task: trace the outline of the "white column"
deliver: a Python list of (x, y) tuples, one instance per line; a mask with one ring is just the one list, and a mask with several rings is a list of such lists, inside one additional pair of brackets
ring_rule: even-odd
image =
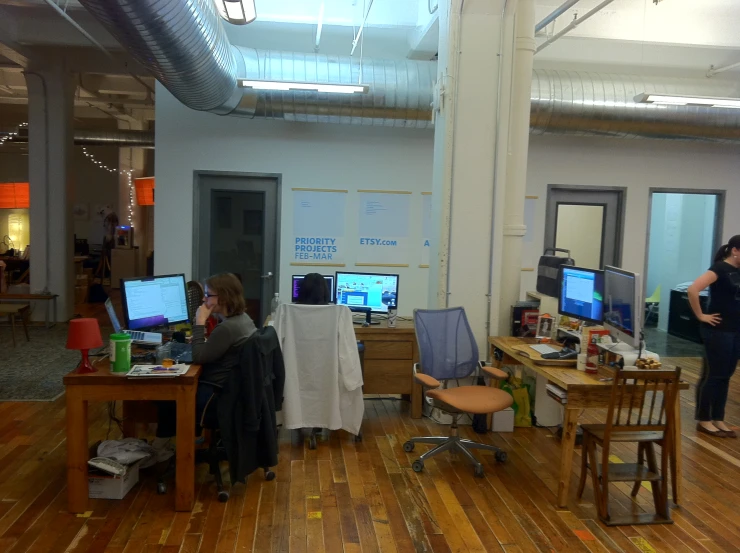
[(438, 84), (440, 90), (435, 130), (432, 217), (435, 228), (435, 244), (430, 261), (429, 308), (460, 306), (465, 308), (482, 357), (486, 356), (487, 346), (491, 267), (491, 250), (495, 160), (494, 154), (497, 137), (497, 99), (500, 56), (503, 0), (453, 0), (440, 3), (440, 38)]
[(503, 237), (500, 279), (497, 287), (498, 313), (497, 326), (492, 326), (492, 333), (507, 335), (510, 333), (510, 318), (511, 306), (520, 299), (521, 253), (526, 226), (524, 224), (524, 207), (526, 187), (530, 118), (533, 58), (536, 47), (534, 36), (535, 17), (534, 0), (518, 0), (515, 22), (515, 46), (512, 81), (511, 114), (510, 119), (503, 216)]
[[(31, 270), (31, 293), (49, 292), (59, 294), (57, 316), (59, 321), (66, 321), (73, 315), (74, 301), (74, 282), (72, 206), (73, 190), (71, 174), (71, 156), (73, 145), (73, 103), (75, 84), (73, 76), (67, 72), (61, 60), (49, 60), (48, 65), (30, 68), (25, 72), (29, 101), (29, 151)], [(44, 305), (39, 305), (34, 312), (34, 319), (43, 319)]]

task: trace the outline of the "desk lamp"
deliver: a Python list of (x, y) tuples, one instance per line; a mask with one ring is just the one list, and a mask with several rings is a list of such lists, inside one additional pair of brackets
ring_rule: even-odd
[(66, 349), (72, 349), (81, 350), (82, 356), (82, 360), (75, 371), (78, 374), (84, 374), (97, 372), (90, 362), (88, 356), (89, 349), (101, 347), (103, 344), (99, 326), (97, 319), (89, 318), (72, 319), (69, 323), (68, 337), (66, 345)]

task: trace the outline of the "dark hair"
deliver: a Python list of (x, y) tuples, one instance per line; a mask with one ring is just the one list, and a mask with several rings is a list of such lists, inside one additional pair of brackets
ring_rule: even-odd
[(724, 260), (731, 255), (732, 249), (740, 249), (740, 235), (735, 235), (729, 239), (728, 243), (720, 247), (716, 254), (715, 253), (714, 262), (716, 263)]
[(234, 274), (228, 273), (222, 273), (210, 277), (204, 282), (210, 291), (218, 295), (218, 304), (225, 309), (226, 315), (230, 316), (239, 315), (245, 312), (245, 304), (242, 284)]
[(324, 305), (330, 303), (330, 293), (326, 279), (321, 275), (317, 273), (309, 273), (301, 281), (298, 292), (297, 303), (301, 304), (316, 305)]

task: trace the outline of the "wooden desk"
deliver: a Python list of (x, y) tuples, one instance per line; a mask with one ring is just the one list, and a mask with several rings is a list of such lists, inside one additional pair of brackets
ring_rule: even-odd
[[(493, 360), (493, 350), (498, 349), (503, 352), (503, 359), (494, 366), (509, 365), (523, 365), (567, 391), (567, 403), (564, 407), (563, 434), (561, 445), (561, 455), (557, 502), (558, 507), (566, 507), (571, 474), (573, 469), (572, 462), (575, 444), (578, 418), (583, 409), (596, 408), (607, 408), (611, 398), (612, 381), (600, 381), (599, 377), (611, 377), (612, 371), (604, 367), (599, 368), (601, 374), (593, 375), (579, 371), (574, 368), (565, 368), (537, 365), (525, 356), (517, 353), (512, 347), (523, 344), (536, 343), (535, 339), (529, 339), (514, 337), (488, 337)], [(675, 416), (674, 439), (676, 450), (680, 452), (681, 436), (680, 399), (678, 394), (674, 408)], [(676, 454), (676, 489), (674, 489), (674, 501), (677, 505), (680, 499), (682, 466), (681, 454)], [(688, 383), (682, 382), (679, 389), (688, 389)]]
[(413, 321), (399, 321), (396, 328), (389, 328), (384, 324), (366, 327), (355, 326), (355, 337), (365, 344), (364, 360), (364, 383), (363, 390), (365, 394), (394, 394), (411, 395), (411, 418), (422, 418), (422, 388), (413, 380), (413, 364), (419, 362), (419, 356)]
[(52, 302), (53, 314), (53, 320), (50, 322), (49, 315), (49, 303), (46, 304), (45, 317), (45, 323), (47, 328), (51, 328), (56, 324), (57, 314), (57, 294), (0, 294), (0, 304), (4, 301), (10, 301), (14, 302), (19, 300), (50, 301)]
[(200, 365), (192, 365), (185, 375), (173, 378), (150, 379), (130, 379), (121, 374), (110, 373), (109, 360), (105, 358), (95, 365), (99, 372), (88, 374), (70, 373), (64, 377), (66, 392), (67, 483), (68, 487), (68, 510), (72, 513), (84, 513), (88, 507), (88, 481), (87, 464), (89, 451), (88, 432), (88, 401), (143, 400), (173, 400), (177, 402), (177, 440), (175, 506), (176, 511), (192, 511), (194, 504), (195, 470), (194, 450), (195, 446), (195, 399), (198, 380), (201, 370)]

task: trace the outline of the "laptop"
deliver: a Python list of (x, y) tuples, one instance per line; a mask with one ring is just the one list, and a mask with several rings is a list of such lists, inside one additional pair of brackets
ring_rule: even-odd
[(105, 307), (110, 319), (115, 332), (116, 333), (122, 333), (130, 335), (134, 343), (139, 344), (153, 346), (157, 346), (162, 344), (162, 334), (158, 333), (137, 331), (124, 330), (121, 325), (115, 311), (115, 310), (109, 297), (105, 303)]

